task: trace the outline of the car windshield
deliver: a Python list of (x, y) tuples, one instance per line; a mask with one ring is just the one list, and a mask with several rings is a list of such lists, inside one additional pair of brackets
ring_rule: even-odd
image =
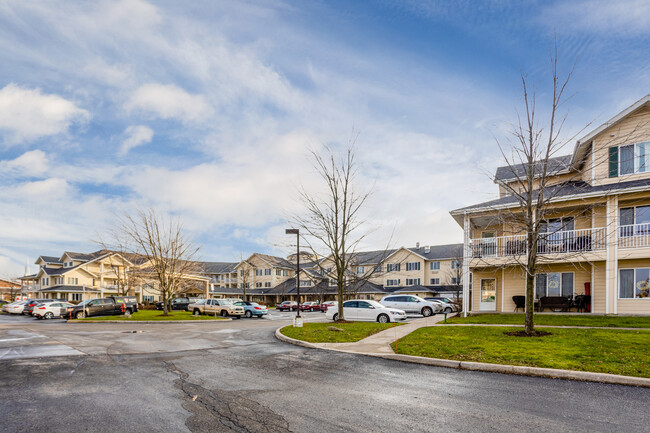
[(87, 300), (83, 301), (76, 305), (80, 306), (87, 305), (90, 301), (91, 300)]
[(239, 301), (241, 302), (237, 302), (233, 305), (240, 306), (246, 306), (247, 304), (243, 302)]
[(196, 302), (194, 303), (197, 304), (203, 304), (207, 301), (205, 299), (201, 299)]
[(384, 308), (384, 306), (378, 302), (373, 300), (367, 300), (368, 303), (376, 308)]
[(220, 304), (226, 306), (233, 305), (233, 303), (231, 301), (227, 300), (220, 300)]

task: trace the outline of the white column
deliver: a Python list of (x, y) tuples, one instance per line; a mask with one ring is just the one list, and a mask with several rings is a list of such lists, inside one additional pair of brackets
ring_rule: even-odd
[(613, 250), (613, 264), (612, 262), (613, 271), (612, 280), (613, 286), (610, 291), (613, 297), (613, 313), (618, 315), (618, 295), (619, 291), (618, 284), (618, 249), (619, 227), (619, 215), (618, 196), (615, 196), (614, 199), (613, 219), (614, 223)]
[(470, 228), (470, 222), (469, 217), (465, 212), (464, 219), (464, 237), (463, 260), (463, 277), (462, 275), (463, 283), (463, 317), (466, 317), (467, 315), (469, 303), (469, 272), (470, 250), (469, 244)]

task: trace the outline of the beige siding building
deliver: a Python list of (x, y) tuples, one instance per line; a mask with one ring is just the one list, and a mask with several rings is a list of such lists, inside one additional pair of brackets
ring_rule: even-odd
[[(650, 314), (650, 96), (646, 96), (579, 140), (572, 154), (549, 161), (554, 176), (552, 189), (553, 199), (551, 210), (542, 222), (542, 234), (538, 240), (539, 269), (535, 279), (536, 298), (561, 296), (571, 298), (584, 294), (589, 312), (611, 314)], [(513, 311), (515, 307), (513, 296), (525, 295), (525, 276), (521, 265), (526, 256), (526, 235), (516, 222), (517, 203), (514, 197), (507, 195), (504, 185), (516, 182), (515, 170), (522, 170), (524, 166), (499, 168), (494, 179), (501, 189), (499, 199), (452, 211), (452, 215), (465, 231), (464, 253), (467, 273), (473, 278), (464, 280), (465, 310), (473, 312), (492, 311)]]

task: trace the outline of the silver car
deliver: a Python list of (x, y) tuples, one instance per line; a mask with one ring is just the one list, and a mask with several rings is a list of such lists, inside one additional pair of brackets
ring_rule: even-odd
[(405, 311), (407, 313), (416, 314), (420, 314), (426, 317), (442, 312), (444, 310), (442, 303), (427, 301), (425, 299), (412, 295), (391, 295), (383, 298), (380, 302), (383, 305), (390, 308), (394, 308)]

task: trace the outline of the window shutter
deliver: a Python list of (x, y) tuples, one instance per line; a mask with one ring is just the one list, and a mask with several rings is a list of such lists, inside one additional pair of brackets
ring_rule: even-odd
[(619, 150), (617, 146), (614, 146), (609, 148), (609, 177), (618, 177), (618, 152)]

